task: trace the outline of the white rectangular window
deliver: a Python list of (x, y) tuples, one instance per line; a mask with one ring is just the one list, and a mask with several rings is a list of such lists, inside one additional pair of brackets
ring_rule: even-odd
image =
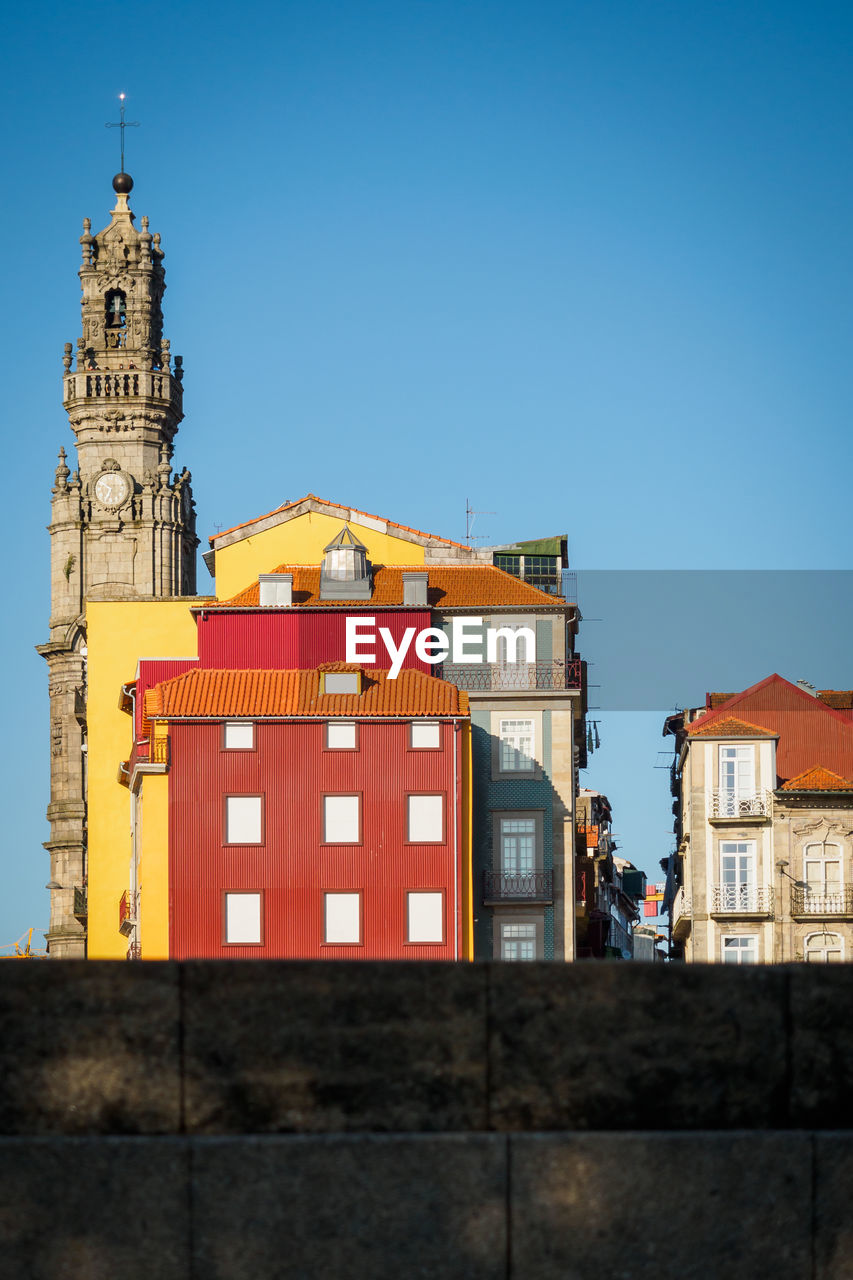
[(226, 844), (262, 844), (262, 796), (226, 796)]
[(224, 728), (224, 748), (231, 750), (254, 750), (254, 724), (250, 722), (226, 722)]
[(324, 834), (323, 838), (325, 843), (358, 843), (360, 839), (360, 795), (324, 795), (323, 800)]
[(500, 719), (500, 748), (499, 767), (501, 772), (532, 772), (535, 767), (534, 721), (530, 719)]
[(262, 944), (262, 895), (258, 893), (239, 893), (225, 893), (225, 942), (229, 944)]
[(501, 929), (501, 959), (508, 961), (533, 961), (536, 957), (536, 924), (502, 924)]
[(328, 722), (327, 729), (326, 745), (328, 749), (354, 750), (356, 746), (356, 724), (352, 722)]
[(758, 907), (758, 896), (756, 882), (755, 841), (727, 841), (720, 844), (721, 868), (721, 909), (725, 911), (755, 911)]
[(440, 943), (444, 942), (443, 911), (443, 892), (434, 892), (415, 891), (407, 893), (407, 941), (411, 943)]
[(327, 892), (324, 896), (324, 941), (328, 944), (359, 944), (361, 940), (361, 895), (357, 892)]
[(444, 798), (443, 794), (424, 795), (414, 794), (408, 796), (407, 839), (409, 843), (444, 843)]
[(757, 964), (757, 937), (753, 935), (723, 937), (722, 943), (722, 958), (724, 963), (743, 964)]
[(359, 690), (359, 678), (356, 672), (325, 672), (324, 677), (324, 693), (329, 694), (357, 694)]
[(753, 798), (755, 791), (754, 766), (754, 748), (750, 746), (720, 746), (720, 806), (719, 813), (721, 817), (736, 817), (749, 812), (749, 803)]
[(501, 863), (501, 871), (506, 874), (523, 874), (535, 871), (536, 819), (505, 819), (500, 819)]
[(416, 721), (411, 724), (411, 735), (410, 744), (412, 749), (436, 749), (440, 747), (440, 726), (438, 722)]

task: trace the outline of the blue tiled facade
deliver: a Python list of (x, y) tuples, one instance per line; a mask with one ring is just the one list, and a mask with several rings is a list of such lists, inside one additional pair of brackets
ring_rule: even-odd
[[(542, 775), (538, 778), (492, 779), (492, 740), (490, 729), (492, 708), (480, 709), (472, 710), (473, 844), (474, 916), (477, 922), (474, 929), (476, 958), (490, 958), (493, 953), (493, 909), (482, 906), (483, 872), (494, 869), (492, 843), (494, 813), (501, 811), (535, 810), (542, 814), (543, 854), (543, 869), (553, 871), (553, 807), (554, 793), (551, 781), (551, 711), (542, 711)], [(550, 905), (544, 907), (544, 959), (554, 959), (554, 908)]]

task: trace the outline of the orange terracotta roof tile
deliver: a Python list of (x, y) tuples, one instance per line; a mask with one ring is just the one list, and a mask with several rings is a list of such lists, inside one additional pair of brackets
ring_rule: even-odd
[(715, 709), (736, 696), (736, 693), (711, 692), (707, 695), (708, 701), (708, 708)]
[(320, 670), (195, 670), (161, 683), (146, 692), (144, 702), (143, 733), (149, 732), (151, 720), (176, 718), (265, 717), (415, 717), (468, 716), (470, 707), (467, 693), (434, 676), (413, 669), (402, 670), (396, 679), (390, 679), (387, 671), (360, 668), (342, 663), (323, 664), (322, 671), (362, 671), (362, 694), (320, 694)]
[(853, 690), (817, 690), (817, 698), (826, 705), (836, 710), (840, 711), (853, 709)]
[(853, 782), (821, 766), (815, 766), (783, 784), (781, 790), (796, 791), (853, 791)]
[(777, 737), (774, 732), (761, 726), (732, 717), (715, 718), (706, 725), (703, 717), (688, 726), (688, 734), (692, 736), (737, 737)]
[[(293, 574), (293, 605), (341, 609), (403, 606), (403, 574), (407, 572), (428, 572), (427, 606), (434, 608), (483, 608), (496, 607), (564, 608), (566, 603), (562, 598), (544, 592), (493, 566), (473, 565), (423, 567), (417, 566), (373, 566), (373, 593), (369, 600), (320, 599), (320, 565), (280, 565), (272, 572)], [(259, 584), (257, 580), (232, 598), (202, 608), (207, 609), (259, 607)]]
[(209, 544), (214, 545), (217, 540), (241, 529), (247, 528), (278, 513), (286, 511), (307, 501), (312, 501), (336, 508), (343, 512), (352, 512), (357, 515), (362, 515), (369, 519), (382, 521), (394, 528), (398, 528), (424, 538), (433, 539), (451, 546), (462, 547), (466, 550), (471, 550), (467, 544), (462, 544), (435, 534), (431, 534), (413, 527), (401, 524), (384, 517), (365, 512), (350, 506), (344, 506), (331, 500), (322, 499), (313, 494), (307, 494), (303, 498), (283, 504), (269, 512), (237, 525), (209, 537)]

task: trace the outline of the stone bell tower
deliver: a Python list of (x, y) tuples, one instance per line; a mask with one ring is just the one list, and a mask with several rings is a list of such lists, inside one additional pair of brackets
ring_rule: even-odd
[(75, 440), (77, 469), (70, 469), (61, 448), (51, 499), (51, 613), (49, 643), (38, 647), (49, 667), (51, 778), (50, 804), (51, 918), (47, 938), (49, 955), (60, 958), (86, 955), (86, 601), (194, 595), (196, 536), (190, 473), (172, 474), (173, 443), (182, 416), (182, 359), (171, 356), (169, 340), (163, 336), (162, 301), (165, 283), (160, 235), (149, 232), (147, 216), (138, 230), (128, 200), (134, 181), (123, 171), (112, 180), (116, 198), (109, 226), (93, 237), (88, 218), (81, 238), (82, 332), (75, 346), (64, 344), (63, 402)]

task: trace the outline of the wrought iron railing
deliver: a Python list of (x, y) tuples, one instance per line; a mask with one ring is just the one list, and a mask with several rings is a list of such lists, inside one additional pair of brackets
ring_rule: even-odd
[(716, 789), (710, 792), (708, 810), (710, 818), (726, 818), (769, 817), (771, 813), (771, 793), (766, 791), (758, 792), (744, 796), (737, 795), (729, 791)]
[(769, 887), (760, 887), (749, 884), (715, 884), (712, 890), (712, 912), (719, 913), (746, 914), (760, 914), (771, 915), (773, 906), (772, 891)]
[(445, 663), (437, 669), (438, 676), (462, 689), (470, 691), (555, 690), (569, 688), (579, 688), (581, 684), (581, 659), (574, 658), (564, 662), (559, 661), (530, 663), (520, 662), (502, 665)]
[(553, 898), (553, 872), (549, 871), (511, 872), (485, 872), (483, 894), (485, 902), (551, 902)]
[(799, 915), (832, 916), (853, 915), (853, 888), (840, 889), (834, 892), (818, 892), (809, 888), (793, 886), (792, 891), (792, 914)]
[(73, 913), (76, 918), (81, 921), (87, 918), (88, 913), (87, 902), (87, 888), (84, 886), (74, 886), (74, 893)]
[(628, 952), (632, 957), (633, 953), (633, 938), (630, 932), (617, 920), (611, 914), (610, 921), (610, 926), (608, 938), (608, 944), (613, 947), (617, 948), (621, 953)]
[(673, 924), (681, 918), (685, 917), (689, 918), (692, 917), (693, 911), (692, 897), (686, 894), (683, 886), (681, 886), (676, 893), (671, 912), (671, 919)]

